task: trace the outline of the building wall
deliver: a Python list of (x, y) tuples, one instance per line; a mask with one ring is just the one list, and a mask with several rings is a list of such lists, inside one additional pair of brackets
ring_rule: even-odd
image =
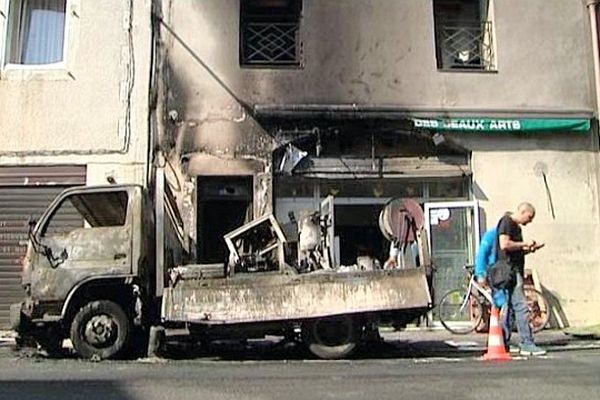
[(200, 106), (202, 97), (214, 105), (219, 100), (212, 98), (217, 89), (203, 72), (198, 60), (204, 62), (237, 95), (252, 104), (280, 102), (285, 103), (388, 104), (407, 107), (522, 110), (575, 110), (590, 109), (592, 101), (591, 85), (593, 77), (591, 58), (589, 26), (585, 6), (579, 0), (533, 0), (525, 2), (514, 0), (495, 1), (493, 5), (497, 72), (439, 72), (436, 66), (432, 1), (398, 1), (378, 0), (330, 1), (326, 0), (304, 1), (302, 22), (303, 68), (264, 69), (239, 67), (239, 0), (207, 0), (200, 2), (171, 1), (170, 19), (173, 30), (191, 50), (187, 55), (178, 55), (184, 51), (177, 48), (171, 53), (176, 60), (187, 60), (184, 70), (196, 72), (195, 79), (185, 81), (185, 87), (198, 89), (191, 91), (192, 108)]
[[(446, 72), (437, 70), (432, 1), (355, 0), (351, 1), (304, 0), (302, 24), (303, 68), (241, 68), (239, 62), (239, 0), (204, 0), (200, 2), (164, 1), (162, 34), (166, 45), (167, 108), (175, 117), (166, 133), (175, 144), (175, 158), (198, 159), (189, 164), (191, 175), (239, 173), (260, 176), (265, 182), (271, 174), (270, 153), (277, 145), (238, 100), (247, 105), (273, 104), (288, 106), (297, 104), (387, 106), (417, 115), (511, 116), (515, 118), (591, 116), (594, 105), (590, 30), (585, 4), (578, 0), (495, 0), (492, 4), (497, 71)], [(600, 256), (594, 245), (599, 237), (597, 130), (580, 136), (567, 133), (504, 136), (455, 134), (452, 139), (472, 152), (474, 198), (480, 200), (488, 227), (495, 223), (502, 212), (515, 208), (520, 201), (530, 200), (539, 210), (535, 221), (524, 230), (525, 235), (546, 243), (546, 248), (528, 258), (529, 265), (535, 267), (545, 288), (554, 296), (563, 313), (563, 322), (576, 326), (599, 321)], [(261, 202), (268, 205), (271, 188), (267, 188)], [(546, 171), (547, 191), (538, 169)], [(551, 195), (555, 216), (548, 210)]]
[[(113, 176), (117, 182), (144, 183), (148, 141), (148, 91), (151, 35), (150, 16), (150, 1), (111, 0), (104, 2), (67, 0), (67, 9), (65, 67), (50, 70), (3, 67), (0, 71), (0, 107), (3, 111), (0, 126), (2, 145), (0, 152), (0, 164), (8, 165), (87, 164), (88, 184), (106, 183), (106, 176)], [(7, 18), (0, 18), (0, 44), (5, 42)], [(0, 9), (7, 16), (8, 2), (0, 0)], [(128, 31), (131, 20), (131, 36)]]
[(526, 267), (536, 269), (543, 287), (558, 306), (553, 319), (559, 326), (561, 322), (574, 326), (584, 325), (598, 322), (597, 310), (600, 305), (600, 294), (597, 289), (600, 282), (600, 253), (595, 245), (600, 238), (598, 203), (598, 185), (597, 144), (593, 135), (548, 134), (537, 137), (492, 137), (468, 136), (457, 139), (473, 150), (472, 159), (474, 196), (484, 210), (483, 223), (488, 228), (494, 227), (504, 212), (514, 211), (520, 202), (529, 200), (537, 209), (535, 221), (523, 228), (524, 238), (546, 243), (545, 248), (526, 257)]

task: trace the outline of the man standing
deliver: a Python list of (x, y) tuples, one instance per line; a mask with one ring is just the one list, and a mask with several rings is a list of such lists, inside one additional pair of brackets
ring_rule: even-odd
[(521, 226), (525, 226), (535, 218), (535, 208), (530, 203), (524, 202), (517, 207), (516, 213), (504, 215), (498, 225), (500, 257), (505, 257), (511, 266), (514, 280), (508, 289), (508, 306), (502, 317), (505, 340), (507, 344), (511, 334), (510, 311), (514, 312), (521, 341), (520, 350), (520, 355), (543, 355), (547, 351), (535, 345), (531, 328), (528, 319), (528, 308), (523, 289), (524, 261), (525, 255), (543, 247), (543, 244), (538, 244), (533, 240), (523, 241)]

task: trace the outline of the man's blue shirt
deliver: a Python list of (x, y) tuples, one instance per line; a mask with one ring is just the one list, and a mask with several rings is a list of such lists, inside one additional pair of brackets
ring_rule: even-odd
[[(475, 268), (474, 273), (477, 278), (485, 278), (487, 274), (487, 269), (497, 261), (497, 228), (492, 228), (485, 233), (481, 239), (480, 246), (475, 259)], [(500, 290), (494, 290), (492, 295), (496, 306), (501, 307), (508, 301), (508, 294), (507, 290)]]

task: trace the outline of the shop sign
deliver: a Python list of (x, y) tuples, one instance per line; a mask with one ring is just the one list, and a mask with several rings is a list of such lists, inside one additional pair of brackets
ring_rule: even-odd
[(412, 118), (415, 128), (438, 130), (444, 131), (483, 132), (490, 133), (513, 132), (563, 132), (567, 131), (574, 132), (585, 133), (590, 130), (590, 119), (502, 119), (480, 118), (461, 118), (439, 119), (422, 119)]

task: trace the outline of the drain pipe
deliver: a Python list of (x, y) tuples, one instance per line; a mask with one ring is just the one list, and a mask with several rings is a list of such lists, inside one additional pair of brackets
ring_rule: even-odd
[[(595, 112), (597, 122), (600, 117), (600, 50), (598, 30), (598, 6), (600, 0), (584, 0), (589, 14), (592, 39), (592, 54), (594, 66), (595, 95), (596, 103)], [(600, 155), (600, 144), (598, 143), (600, 139), (598, 129), (599, 129), (598, 124), (596, 121), (595, 134), (592, 130), (594, 145), (599, 149), (594, 156), (593, 161), (595, 165), (597, 187), (597, 191), (596, 195), (600, 197), (600, 163), (599, 159)]]
[(586, 0), (586, 7), (587, 7), (590, 20), (590, 24), (592, 37), (592, 48), (594, 67), (595, 88), (596, 106), (596, 115), (598, 118), (598, 112), (600, 108), (600, 62), (598, 30), (597, 16), (598, 12), (598, 5), (600, 0)]

